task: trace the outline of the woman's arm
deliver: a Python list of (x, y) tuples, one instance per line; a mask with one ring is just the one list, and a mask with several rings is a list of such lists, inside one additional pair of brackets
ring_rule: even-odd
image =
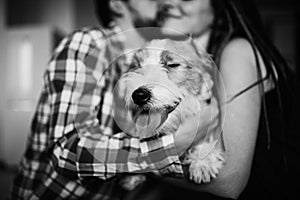
[(174, 182), (180, 182), (181, 185), (188, 185), (188, 187), (200, 191), (212, 193), (219, 196), (230, 198), (237, 198), (245, 188), (249, 178), (259, 123), (261, 104), (261, 95), (259, 90), (259, 86), (255, 86), (232, 101), (226, 104), (221, 104), (227, 101), (233, 96), (253, 83), (257, 81), (257, 72), (254, 54), (251, 45), (244, 39), (235, 39), (226, 46), (222, 54), (220, 62), (220, 83), (223, 83), (218, 87), (221, 88), (224, 83), (225, 92), (220, 88), (220, 99), (223, 131), (223, 137), (226, 150), (225, 156), (226, 162), (219, 174), (211, 183), (199, 185), (192, 183), (188, 184), (189, 181), (184, 180), (180, 181), (169, 178), (165, 179)]

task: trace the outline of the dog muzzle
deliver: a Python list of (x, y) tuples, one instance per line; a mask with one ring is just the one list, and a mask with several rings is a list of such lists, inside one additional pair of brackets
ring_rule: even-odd
[(140, 87), (133, 92), (131, 97), (132, 99), (132, 106), (130, 107), (131, 115), (133, 121), (137, 129), (140, 133), (139, 134), (140, 137), (145, 138), (153, 136), (157, 133), (157, 129), (161, 127), (167, 119), (169, 114), (173, 112), (179, 104), (179, 102), (175, 102), (174, 104), (170, 105), (165, 105), (161, 107), (157, 107), (153, 106), (152, 99), (153, 98), (150, 90), (146, 88)]

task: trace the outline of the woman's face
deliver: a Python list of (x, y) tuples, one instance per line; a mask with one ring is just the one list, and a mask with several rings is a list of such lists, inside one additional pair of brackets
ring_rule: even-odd
[[(213, 9), (211, 5), (211, 0), (162, 0), (162, 7), (164, 8), (162, 12), (162, 16), (161, 27), (163, 28), (172, 29), (180, 32), (186, 34), (190, 34), (194, 36), (200, 35), (209, 29), (213, 21), (214, 17)], [(166, 34), (175, 34), (174, 32), (166, 30), (161, 30)]]

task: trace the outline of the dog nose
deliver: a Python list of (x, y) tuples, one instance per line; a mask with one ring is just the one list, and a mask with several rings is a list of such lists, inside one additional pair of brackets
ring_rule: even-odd
[(132, 94), (132, 98), (135, 104), (139, 105), (140, 106), (144, 105), (149, 101), (151, 97), (151, 93), (148, 89), (144, 88), (139, 88), (135, 90)]

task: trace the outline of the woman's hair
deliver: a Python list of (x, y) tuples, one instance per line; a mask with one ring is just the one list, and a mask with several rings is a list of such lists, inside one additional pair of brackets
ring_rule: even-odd
[[(117, 14), (114, 12), (113, 11), (110, 6), (110, 1), (112, 0), (94, 0), (95, 11), (97, 19), (98, 19), (102, 26), (108, 28), (110, 24), (113, 20), (113, 19)], [(121, 0), (124, 1), (129, 1), (127, 0)]]
[[(258, 75), (258, 81), (236, 94), (231, 100), (242, 94), (250, 89), (254, 86), (259, 85), (260, 91), (263, 92), (264, 88), (263, 81), (267, 78), (271, 78), (274, 80), (277, 98), (274, 100), (279, 108), (281, 128), (281, 135), (283, 135), (286, 130), (286, 125), (290, 109), (288, 108), (292, 93), (292, 82), (293, 80), (285, 61), (278, 51), (265, 35), (261, 19), (258, 11), (252, 0), (212, 0), (212, 5), (214, 9), (215, 19), (213, 26), (213, 32), (209, 43), (208, 52), (213, 55), (213, 58), (217, 65), (219, 64), (221, 53), (230, 40), (240, 37), (248, 40), (252, 47), (255, 56)], [(265, 119), (265, 123), (268, 141), (268, 146), (269, 148), (271, 143), (270, 128), (269, 119), (274, 116), (270, 114), (265, 101), (265, 95), (262, 95), (262, 107), (263, 115)], [(261, 69), (258, 60), (258, 54), (260, 54), (263, 60), (267, 73), (267, 77), (262, 77)]]

